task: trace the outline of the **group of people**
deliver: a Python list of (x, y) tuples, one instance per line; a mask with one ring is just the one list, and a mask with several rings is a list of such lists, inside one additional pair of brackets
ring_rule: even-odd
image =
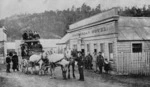
[(30, 31), (29, 32), (25, 31), (22, 36), (23, 40), (34, 40), (35, 38), (35, 40), (40, 38), (39, 34), (35, 31), (34, 32)]
[[(22, 36), (23, 40), (25, 40), (25, 42), (21, 45), (21, 53), (22, 57), (24, 56), (28, 56), (32, 54), (30, 54), (32, 49), (33, 52), (34, 51), (41, 51), (39, 52), (43, 51), (43, 48), (39, 40), (40, 38), (39, 34), (35, 31), (34, 33), (31, 31), (27, 32), (26, 30)], [(27, 40), (32, 40), (30, 41), (26, 41)]]
[(30, 55), (29, 51), (33, 50), (32, 51), (34, 50), (35, 51), (42, 52), (43, 51), (43, 47), (39, 41), (37, 42), (31, 42), (25, 43), (21, 45), (21, 56), (29, 56)]
[(91, 70), (93, 66), (92, 62), (93, 60), (93, 58), (91, 54), (89, 52), (88, 55), (84, 57), (84, 63), (85, 69), (90, 69)]
[(103, 71), (103, 66), (106, 73), (108, 73), (110, 69), (110, 64), (108, 60), (107, 59), (103, 59), (105, 58), (103, 57), (101, 52), (99, 52), (97, 56), (95, 53), (96, 61), (95, 63), (96, 67), (96, 73), (98, 70), (99, 68), (99, 71), (100, 75)]
[(11, 51), (8, 55), (7, 53), (6, 62), (6, 72), (9, 73), (10, 73), (11, 63), (12, 61), (12, 67), (13, 71), (17, 71), (15, 70), (19, 71), (19, 62), (18, 57), (16, 52), (12, 53)]
[[(83, 58), (84, 68), (90, 70), (94, 69), (93, 68), (93, 65), (95, 65), (95, 72), (98, 72), (99, 70), (99, 73), (102, 73), (104, 67), (104, 69), (107, 74), (110, 69), (110, 64), (107, 59), (103, 59), (105, 58), (103, 57), (101, 52), (98, 53), (98, 55), (95, 51), (94, 53), (94, 56), (90, 55), (92, 54), (88, 53), (85, 57), (84, 53), (82, 53), (83, 55), (82, 54)], [(95, 57), (96, 61), (95, 59), (95, 64), (93, 64), (93, 57), (94, 57)]]
[[(93, 56), (89, 53), (85, 56), (84, 52), (81, 52), (74, 49), (72, 52), (72, 56), (76, 58), (75, 59), (77, 62), (79, 74), (79, 80), (84, 81), (84, 70), (83, 72), (84, 68), (89, 70), (93, 70), (93, 64), (94, 66), (93, 61)], [(105, 71), (105, 73), (108, 73), (111, 68), (110, 69), (110, 64), (107, 59), (103, 59), (105, 58), (103, 57), (101, 52), (98, 53), (98, 55), (95, 51), (94, 54), (95, 59), (96, 57), (95, 66), (95, 72), (99, 72), (99, 74), (103, 73), (103, 67)]]

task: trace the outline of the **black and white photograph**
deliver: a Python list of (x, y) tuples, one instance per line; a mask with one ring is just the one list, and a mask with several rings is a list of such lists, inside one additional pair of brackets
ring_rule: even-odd
[(150, 0), (0, 0), (0, 87), (150, 87)]

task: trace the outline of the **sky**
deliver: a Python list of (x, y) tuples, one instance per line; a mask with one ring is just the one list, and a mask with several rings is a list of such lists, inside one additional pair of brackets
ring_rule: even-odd
[(150, 0), (0, 0), (0, 19), (4, 19), (3, 18), (11, 16), (17, 14), (32, 13), (30, 14), (35, 13), (41, 13), (45, 11), (54, 10), (63, 10), (69, 8), (70, 8), (74, 5), (75, 7), (79, 7), (84, 3), (85, 3), (93, 8), (94, 8), (99, 4), (101, 4), (101, 8), (104, 9), (108, 9), (113, 7), (122, 6), (120, 7), (130, 6), (128, 7), (134, 6), (141, 7), (145, 5), (150, 5)]

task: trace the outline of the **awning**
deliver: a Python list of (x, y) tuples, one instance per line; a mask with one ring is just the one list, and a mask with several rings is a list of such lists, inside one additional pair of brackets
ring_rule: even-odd
[(65, 35), (57, 44), (57, 45), (66, 44), (69, 40), (71, 37), (71, 33), (70, 35), (69, 33)]

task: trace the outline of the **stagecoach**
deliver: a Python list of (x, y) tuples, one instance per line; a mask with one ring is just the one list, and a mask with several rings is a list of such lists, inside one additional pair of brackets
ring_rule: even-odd
[(34, 32), (30, 30), (31, 31), (25, 31), (22, 36), (22, 39), (20, 47), (21, 47), (21, 55), (22, 59), (21, 70), (24, 71), (26, 67), (25, 66), (25, 61), (26, 63), (29, 59), (31, 55), (36, 54), (42, 54), (43, 53), (43, 49), (41, 44), (40, 43), (39, 38), (40, 40), (40, 36), (36, 33), (32, 33)]
[[(34, 35), (30, 30), (29, 34), (28, 32), (25, 32), (22, 36), (23, 38), (21, 46), (21, 54), (23, 61), (21, 65), (22, 66), (21, 68), (22, 72), (28, 72), (29, 67), (31, 66), (31, 72), (33, 72), (33, 68), (35, 68), (35, 66), (38, 66), (39, 68), (38, 72), (39, 74), (44, 71), (46, 70), (46, 68), (50, 69), (51, 75), (53, 75), (53, 73), (56, 67), (59, 66), (61, 67), (63, 78), (66, 79), (66, 73), (68, 70), (68, 78), (70, 78), (70, 67), (72, 64), (73, 76), (75, 79), (74, 70), (74, 65), (75, 67), (74, 63), (75, 63), (71, 55), (71, 51), (70, 49), (66, 50), (65, 54), (59, 54), (52, 52), (53, 53), (49, 54), (48, 53), (43, 51), (42, 46), (40, 43), (39, 38), (39, 36), (37, 35), (34, 36)], [(48, 60), (48, 63), (46, 63), (45, 59)], [(36, 36), (38, 37), (36, 38), (35, 36)], [(37, 64), (39, 65), (36, 65)]]

